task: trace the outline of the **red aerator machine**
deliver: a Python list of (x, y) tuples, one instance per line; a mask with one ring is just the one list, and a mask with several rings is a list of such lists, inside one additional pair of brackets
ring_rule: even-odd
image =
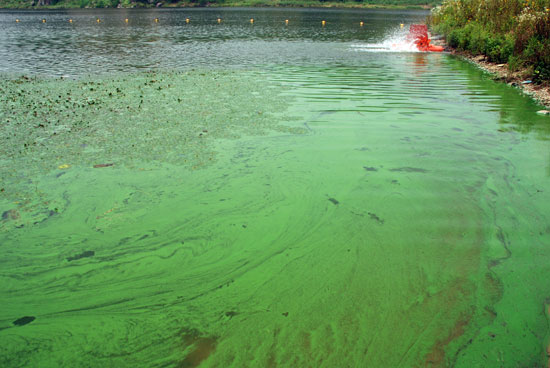
[(440, 52), (444, 51), (444, 47), (430, 44), (430, 40), (428, 37), (428, 30), (426, 25), (420, 24), (412, 24), (410, 26), (409, 33), (407, 39), (410, 43), (412, 40), (417, 47), (419, 51), (428, 52)]

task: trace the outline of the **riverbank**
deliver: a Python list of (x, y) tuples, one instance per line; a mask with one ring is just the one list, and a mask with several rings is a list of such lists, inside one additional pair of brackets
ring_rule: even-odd
[[(499, 78), (509, 83), (518, 83), (524, 85), (540, 85), (524, 88), (533, 91), (546, 89), (550, 84), (550, 0), (543, 0), (536, 2), (513, 0), (506, 1), (498, 0), (473, 0), (467, 3), (457, 0), (445, 0), (442, 5), (433, 9), (428, 21), (432, 29), (437, 33), (444, 35), (447, 42), (450, 47), (473, 58), (479, 64), (499, 76)], [(541, 96), (542, 101), (548, 106), (547, 97)]]
[(548, 109), (550, 109), (550, 86), (541, 84), (535, 84), (528, 76), (528, 70), (522, 69), (515, 71), (510, 71), (509, 65), (506, 63), (498, 63), (489, 61), (486, 55), (473, 55), (467, 52), (450, 49), (451, 54), (460, 56), (484, 70), (492, 74), (494, 79), (518, 88), (544, 106)]
[(509, 85), (520, 89), (539, 103), (550, 110), (550, 84), (535, 84), (529, 77), (530, 69), (524, 68), (512, 72), (508, 63), (499, 63), (490, 61), (486, 55), (475, 55), (469, 52), (458, 50), (449, 46), (443, 37), (437, 35), (431, 43), (444, 47), (446, 51), (454, 55), (461, 57), (474, 64), (478, 67), (492, 75), (494, 80), (503, 82)]

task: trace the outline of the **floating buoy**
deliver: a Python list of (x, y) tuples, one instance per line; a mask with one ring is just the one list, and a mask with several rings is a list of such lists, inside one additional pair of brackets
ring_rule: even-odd
[(251, 25), (252, 24), (254, 23), (254, 19), (252, 17), (250, 20)]
[(63, 165), (59, 165), (58, 168), (59, 169), (66, 169), (70, 167), (70, 165), (68, 164), (61, 164)]
[(400, 25), (400, 28), (404, 28), (404, 24), (402, 22)]
[(156, 18), (154, 19), (155, 23), (158, 23), (160, 21), (158, 20), (160, 19)]
[(102, 21), (98, 18), (97, 20), (96, 18), (96, 22), (99, 23)]
[(129, 19), (127, 18), (125, 18), (125, 23), (128, 23), (129, 21)]
[(71, 19), (69, 19), (69, 23), (73, 23), (73, 20)]
[(364, 24), (364, 23), (362, 20), (360, 23), (359, 23), (362, 28)]
[(324, 20), (322, 20), (321, 24), (322, 22), (322, 26), (325, 26), (326, 25), (326, 21)]
[(46, 20), (44, 19), (42, 19), (42, 23), (46, 23)]
[(220, 23), (221, 23), (221, 18), (217, 18), (217, 22)]
[(286, 26), (287, 25), (289, 24), (289, 20), (287, 18), (285, 21)]
[(16, 23), (19, 23), (21, 21), (18, 19), (16, 19)]
[(185, 20), (187, 24), (191, 21), (189, 20), (191, 19), (187, 18)]

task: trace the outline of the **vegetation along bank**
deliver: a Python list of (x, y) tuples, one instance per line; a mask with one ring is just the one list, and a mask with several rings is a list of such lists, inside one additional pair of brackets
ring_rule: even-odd
[(464, 52), (474, 57), (475, 61), (494, 72), (500, 70), (499, 74), (508, 82), (519, 81), (518, 83), (538, 85), (536, 88), (548, 91), (550, 84), (550, 0), (445, 0), (442, 5), (433, 9), (429, 20), (432, 30), (437, 33), (444, 35), (449, 46), (459, 51)]

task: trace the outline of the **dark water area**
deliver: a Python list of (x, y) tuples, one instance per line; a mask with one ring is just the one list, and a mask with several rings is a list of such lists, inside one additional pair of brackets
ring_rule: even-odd
[[(421, 22), (428, 13), (424, 11), (355, 10), (275, 9), (185, 9), (169, 10), (161, 9), (133, 10), (113, 9), (95, 10), (0, 12), (0, 52), (3, 56), (0, 60), (0, 72), (30, 73), (50, 75), (80, 75), (84, 73), (103, 74), (141, 70), (199, 67), (249, 67), (268, 64), (321, 64), (342, 62), (342, 53), (347, 54), (345, 60), (360, 59), (347, 49), (347, 43), (356, 41), (373, 42), (382, 39), (395, 30), (395, 26), (401, 23)], [(361, 21), (366, 22), (363, 27), (358, 26)], [(322, 19), (328, 23), (323, 28)]]
[(403, 42), (409, 24), (424, 21), (426, 11), (284, 9), (114, 9), (42, 12), (0, 11), (0, 339), (0, 367), (547, 367), (550, 297), (550, 123), (536, 103), (513, 88), (500, 83), (467, 62), (447, 54), (419, 53)]

